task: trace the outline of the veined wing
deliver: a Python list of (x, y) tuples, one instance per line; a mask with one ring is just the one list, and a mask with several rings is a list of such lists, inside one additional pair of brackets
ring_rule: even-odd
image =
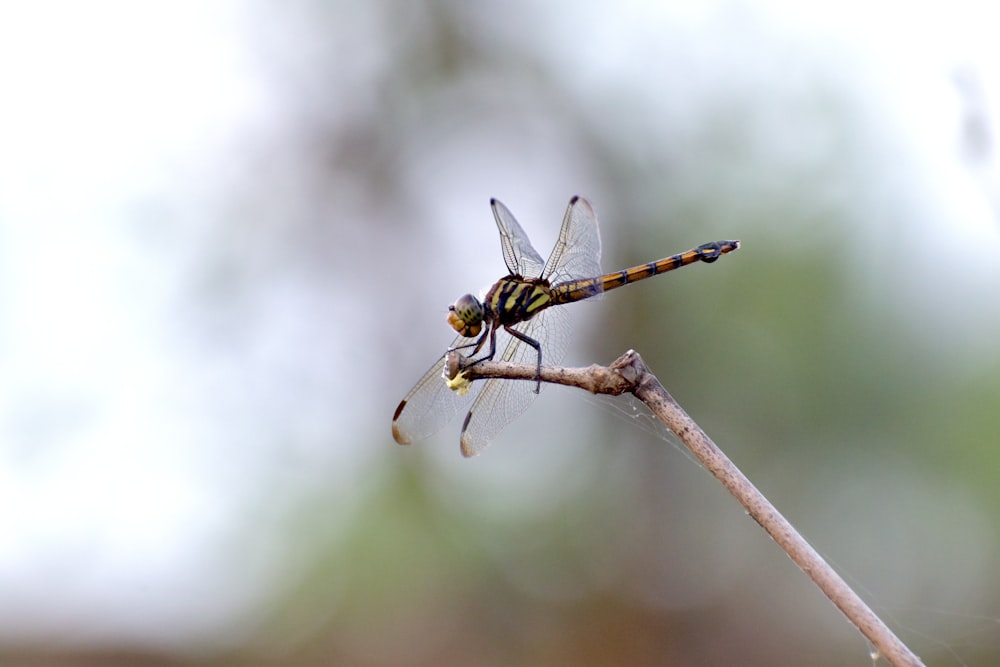
[[(468, 393), (462, 394), (449, 388), (443, 376), (445, 357), (443, 356), (425, 373), (397, 407), (392, 424), (393, 437), (400, 444), (407, 444), (424, 439), (437, 432), (453, 419), (456, 414), (467, 406), (477, 394), (479, 388), (474, 384)], [(466, 344), (475, 340), (458, 335), (448, 349)]]
[[(524, 412), (536, 396), (536, 380), (489, 379), (484, 385), (468, 414), (462, 428), (461, 445), (463, 456), (473, 456), (483, 451), (503, 428)], [(543, 364), (550, 365), (560, 363), (567, 349), (569, 321), (566, 309), (556, 307), (543, 310), (525, 323), (516, 326), (517, 330), (538, 341), (541, 345)], [(537, 359), (535, 348), (511, 336), (501, 328), (498, 332), (498, 350), (504, 350), (494, 359), (535, 366)], [(501, 346), (501, 337), (506, 344)]]
[[(468, 392), (461, 394), (449, 388), (443, 377), (444, 359), (443, 355), (421, 378), (397, 407), (392, 426), (394, 439), (401, 444), (407, 444), (427, 437), (438, 431), (446, 424), (490, 383), (474, 383)], [(491, 205), (501, 239), (501, 245), (505, 262), (511, 274), (534, 277), (541, 273), (544, 262), (511, 212), (499, 200), (491, 199)], [(458, 336), (448, 349), (463, 347), (476, 339)], [(498, 341), (498, 349), (505, 349), (501, 343), (506, 333), (501, 331)], [(527, 400), (518, 414), (527, 406)]]
[[(528, 277), (544, 277), (554, 283), (573, 279), (594, 277), (601, 274), (600, 261), (601, 243), (596, 215), (586, 198), (573, 197), (568, 205), (556, 244), (548, 260), (543, 267), (539, 256), (510, 212), (498, 200), (492, 202), (508, 267), (512, 272)], [(461, 437), (462, 453), (472, 457), (485, 449), (499, 431), (525, 411), (535, 397), (535, 382), (491, 379), (484, 386), (466, 417)], [(553, 307), (542, 311), (525, 323), (515, 326), (520, 331), (541, 344), (543, 365), (554, 365), (561, 362), (568, 345), (568, 314), (563, 308)], [(504, 351), (496, 360), (533, 365), (537, 360), (535, 349), (500, 329), (498, 333), (498, 348)], [(500, 344), (500, 335), (506, 340), (505, 346)]]
[(500, 235), (504, 260), (511, 275), (519, 275), (525, 277), (538, 277), (541, 273), (544, 262), (539, 254), (533, 247), (528, 237), (510, 211), (498, 199), (491, 199), (491, 205)]
[(600, 266), (601, 250), (600, 234), (596, 214), (588, 201), (582, 197), (574, 196), (570, 201), (555, 245), (540, 275), (554, 284), (575, 279), (596, 277), (602, 274)]

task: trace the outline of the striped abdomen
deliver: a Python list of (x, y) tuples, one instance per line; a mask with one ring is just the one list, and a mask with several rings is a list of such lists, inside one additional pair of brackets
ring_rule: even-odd
[(737, 249), (739, 245), (739, 241), (719, 241), (704, 244), (688, 251), (668, 257), (663, 259), (594, 278), (573, 280), (557, 284), (548, 289), (552, 304), (563, 304), (587, 298), (603, 292), (676, 269), (698, 261), (712, 263), (722, 255)]

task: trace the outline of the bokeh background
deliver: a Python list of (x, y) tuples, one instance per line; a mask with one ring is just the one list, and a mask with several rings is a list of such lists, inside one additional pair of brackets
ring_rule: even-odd
[(867, 665), (870, 647), (712, 478), (630, 400), (604, 401), (552, 387), (478, 459), (458, 455), (459, 420), (428, 441), (401, 449), (389, 436), (396, 403), (452, 338), (443, 316), (455, 296), (491, 283), (505, 272), (488, 198), (504, 200), (546, 256), (570, 195), (588, 196), (602, 220), (605, 269), (643, 263), (720, 237), (741, 239), (740, 252), (573, 306), (572, 364), (606, 363), (634, 347), (696, 420), (929, 665), (1000, 663), (1000, 222), (1000, 171), (995, 153), (1000, 104), (1000, 18), (990, 3), (592, 2), (327, 1), (13, 2), (0, 4), (0, 663), (42, 665)]

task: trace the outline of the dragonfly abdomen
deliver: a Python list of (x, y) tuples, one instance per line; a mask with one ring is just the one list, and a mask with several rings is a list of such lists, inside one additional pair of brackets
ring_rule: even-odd
[(663, 259), (594, 278), (576, 280), (560, 283), (551, 287), (551, 298), (553, 303), (562, 304), (584, 299), (591, 296), (679, 268), (698, 261), (709, 263), (713, 262), (721, 256), (738, 248), (739, 241), (719, 241), (707, 243), (690, 250)]

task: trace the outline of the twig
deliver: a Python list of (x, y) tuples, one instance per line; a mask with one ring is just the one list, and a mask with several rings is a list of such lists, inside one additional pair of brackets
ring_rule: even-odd
[[(923, 666), (923, 662), (885, 624), (741, 472), (677, 403), (645, 365), (638, 353), (630, 350), (608, 367), (593, 365), (586, 368), (562, 368), (542, 367), (541, 381), (582, 388), (595, 394), (619, 395), (628, 391), (645, 404), (685, 445), (697, 458), (736, 498), (753, 518), (876, 648), (880, 655), (897, 667)], [(535, 365), (519, 365), (503, 362), (483, 362), (472, 365), (457, 352), (451, 352), (446, 359), (446, 373), (453, 378), (461, 371), (468, 380), (497, 377), (519, 380), (536, 380)]]

